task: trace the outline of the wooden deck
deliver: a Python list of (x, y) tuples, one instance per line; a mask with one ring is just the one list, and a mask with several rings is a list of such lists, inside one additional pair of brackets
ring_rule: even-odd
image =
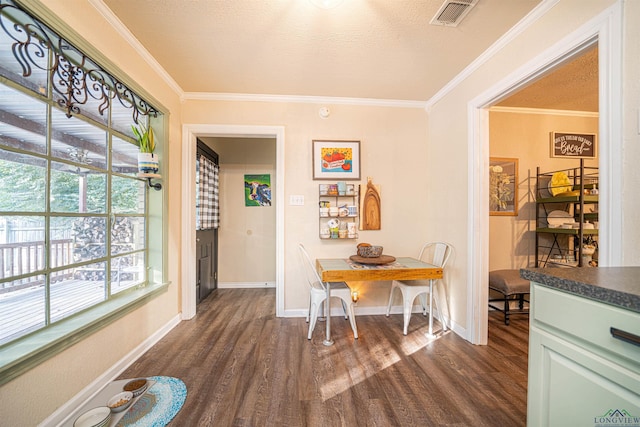
[[(43, 327), (46, 321), (45, 316), (45, 286), (41, 284), (36, 284), (26, 288), (0, 294), (0, 345), (13, 339)], [(59, 281), (51, 285), (51, 322), (56, 322), (73, 314), (105, 300), (105, 281), (97, 281), (69, 279)], [(120, 281), (120, 288), (113, 288), (112, 292), (123, 290), (135, 284), (131, 281)]]

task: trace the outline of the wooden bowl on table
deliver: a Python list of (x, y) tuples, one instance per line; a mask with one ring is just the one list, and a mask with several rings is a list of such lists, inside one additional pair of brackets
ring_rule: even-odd
[(379, 258), (383, 251), (383, 246), (377, 246), (371, 245), (367, 243), (360, 243), (357, 247), (357, 255), (364, 258)]

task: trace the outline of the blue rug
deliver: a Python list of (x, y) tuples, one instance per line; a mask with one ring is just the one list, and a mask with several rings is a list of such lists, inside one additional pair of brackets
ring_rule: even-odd
[(187, 394), (187, 390), (184, 382), (177, 378), (162, 376), (156, 376), (147, 378), (155, 382), (127, 411), (117, 424), (116, 427), (147, 427), (151, 426), (158, 427), (166, 426), (172, 420), (182, 407), (185, 401)]

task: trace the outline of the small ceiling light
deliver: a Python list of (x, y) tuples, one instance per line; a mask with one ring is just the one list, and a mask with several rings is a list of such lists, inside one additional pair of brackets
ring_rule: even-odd
[(342, 4), (345, 0), (310, 0), (311, 3), (315, 6), (324, 9), (331, 9), (337, 7)]

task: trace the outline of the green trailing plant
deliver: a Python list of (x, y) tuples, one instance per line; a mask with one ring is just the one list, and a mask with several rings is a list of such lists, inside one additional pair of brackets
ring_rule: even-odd
[(143, 123), (138, 126), (132, 125), (132, 129), (136, 138), (138, 142), (139, 147), (139, 151), (143, 153), (153, 153), (155, 148), (154, 135), (153, 129), (149, 125), (148, 129)]

